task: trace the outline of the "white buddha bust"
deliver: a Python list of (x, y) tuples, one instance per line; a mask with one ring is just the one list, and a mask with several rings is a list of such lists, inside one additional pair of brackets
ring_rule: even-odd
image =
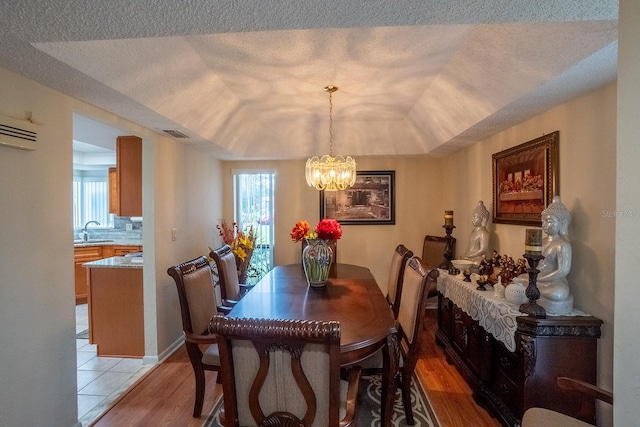
[(463, 257), (465, 259), (470, 260), (477, 264), (482, 260), (482, 256), (485, 255), (488, 249), (489, 239), (489, 233), (486, 227), (489, 219), (489, 212), (484, 205), (483, 201), (479, 201), (477, 206), (472, 210), (472, 224), (474, 227), (470, 235), (468, 248)]
[(541, 296), (538, 302), (549, 314), (569, 314), (573, 309), (573, 297), (570, 293), (569, 285), (566, 277), (571, 269), (572, 251), (571, 244), (567, 237), (569, 224), (571, 220), (571, 214), (561, 201), (559, 196), (555, 196), (552, 203), (541, 212), (542, 230), (547, 234), (542, 243), (542, 254), (545, 258), (537, 265), (540, 272), (537, 277), (537, 286), (540, 292)]

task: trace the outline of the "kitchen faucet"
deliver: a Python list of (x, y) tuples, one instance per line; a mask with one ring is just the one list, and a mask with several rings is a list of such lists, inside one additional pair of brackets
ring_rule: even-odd
[(101, 224), (97, 221), (93, 220), (89, 221), (84, 225), (84, 226), (83, 230), (81, 234), (81, 237), (83, 241), (88, 241), (88, 235), (87, 226), (92, 223), (94, 223), (99, 226)]

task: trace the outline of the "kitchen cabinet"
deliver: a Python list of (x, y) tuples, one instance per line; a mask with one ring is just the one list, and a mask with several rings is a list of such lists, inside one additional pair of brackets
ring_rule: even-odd
[(114, 256), (122, 256), (126, 254), (142, 251), (142, 246), (136, 245), (95, 245), (90, 246), (75, 246), (74, 251), (75, 289), (76, 304), (82, 304), (87, 303), (88, 289), (87, 269), (81, 265), (85, 263)]
[(117, 172), (115, 167), (110, 167), (112, 168), (108, 168), (108, 175), (109, 197), (109, 213), (114, 214), (118, 213), (118, 195), (117, 176)]
[(123, 256), (130, 253), (142, 252), (142, 246), (130, 245), (105, 245), (103, 248), (103, 258), (107, 258), (115, 256)]
[[(116, 142), (116, 157), (115, 180), (111, 174), (109, 180), (110, 212), (120, 216), (142, 216), (142, 139), (136, 136), (118, 136)], [(111, 202), (112, 195), (117, 199)], [(113, 207), (114, 211), (110, 211)]]
[(143, 292), (143, 264), (133, 263), (131, 259), (117, 256), (92, 262), (87, 266), (88, 286), (89, 342), (96, 345), (98, 357), (125, 357), (142, 358), (144, 354), (144, 315)]
[(82, 304), (87, 302), (88, 289), (87, 282), (87, 274), (85, 268), (81, 265), (84, 263), (104, 258), (103, 257), (103, 250), (102, 246), (90, 246), (86, 247), (76, 247), (74, 251), (75, 288), (75, 292), (76, 304)]

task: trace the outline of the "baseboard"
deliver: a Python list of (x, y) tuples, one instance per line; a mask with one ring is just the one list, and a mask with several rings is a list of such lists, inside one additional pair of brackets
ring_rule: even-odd
[(155, 364), (164, 362), (167, 359), (181, 347), (184, 342), (184, 336), (180, 336), (177, 340), (173, 342), (170, 346), (157, 356), (143, 356), (143, 364)]

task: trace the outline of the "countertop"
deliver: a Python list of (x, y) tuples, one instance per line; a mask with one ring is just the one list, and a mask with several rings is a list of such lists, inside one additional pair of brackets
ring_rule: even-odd
[(118, 239), (114, 240), (112, 239), (91, 239), (88, 241), (82, 241), (74, 240), (74, 247), (104, 246), (142, 246), (142, 239)]
[(134, 257), (116, 256), (114, 257), (102, 259), (81, 264), (83, 267), (94, 268), (126, 268), (143, 269), (143, 257)]

